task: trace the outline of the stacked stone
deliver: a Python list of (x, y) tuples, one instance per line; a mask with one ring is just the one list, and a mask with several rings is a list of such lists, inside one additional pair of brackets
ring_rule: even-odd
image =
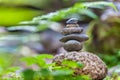
[(81, 27), (77, 24), (78, 20), (74, 18), (71, 19), (66, 22), (67, 23), (66, 28), (63, 29), (61, 33), (62, 35), (63, 33), (64, 37), (61, 37), (63, 38), (59, 40), (65, 44), (63, 46), (65, 50), (70, 51), (78, 51), (82, 49), (82, 42), (88, 40), (88, 36), (87, 35), (82, 33), (83, 32), (83, 28)]
[(79, 27), (79, 25), (77, 23), (78, 20), (73, 18), (67, 21), (67, 23), (66, 28), (63, 29), (61, 33), (65, 36), (61, 38), (63, 39), (60, 39), (60, 41), (64, 42), (64, 46), (63, 44), (64, 49), (68, 51), (69, 52), (59, 54), (54, 57), (52, 62), (55, 62), (57, 66), (63, 66), (61, 65), (62, 61), (66, 60), (75, 61), (84, 65), (84, 67), (82, 68), (79, 67), (72, 70), (74, 70), (74, 75), (88, 75), (90, 76), (92, 80), (101, 80), (105, 78), (107, 73), (107, 67), (105, 63), (96, 55), (89, 52), (84, 52), (80, 51), (80, 52), (78, 51), (82, 49), (82, 42), (88, 40), (88, 36), (87, 35), (82, 33), (83, 32), (83, 28), (81, 27)]

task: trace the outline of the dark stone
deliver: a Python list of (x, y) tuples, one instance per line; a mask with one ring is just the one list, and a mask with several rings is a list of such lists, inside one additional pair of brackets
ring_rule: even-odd
[(85, 34), (72, 34), (64, 36), (62, 39), (59, 40), (62, 42), (67, 42), (69, 40), (76, 40), (80, 42), (88, 40), (90, 38)]
[(72, 34), (76, 33), (80, 34), (83, 30), (83, 28), (79, 27), (75, 27), (77, 28), (64, 28), (61, 33), (61, 34), (66, 35), (71, 34), (74, 33)]
[(69, 40), (71, 41), (67, 41), (64, 45), (65, 46), (63, 46), (65, 50), (70, 51), (80, 51), (82, 48), (82, 44), (79, 42), (75, 40)]

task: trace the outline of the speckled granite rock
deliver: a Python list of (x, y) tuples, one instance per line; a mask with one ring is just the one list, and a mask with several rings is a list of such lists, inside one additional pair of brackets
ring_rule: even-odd
[(87, 52), (79, 52), (73, 51), (75, 52), (62, 53), (58, 55), (55, 56), (53, 60), (53, 62), (56, 62), (56, 65), (60, 65), (63, 60), (70, 60), (82, 63), (84, 66), (83, 68), (76, 68), (74, 74), (77, 75), (83, 74), (84, 75), (90, 75), (92, 79), (97, 80), (103, 79), (106, 75), (107, 73), (107, 67), (103, 61), (98, 57), (94, 54)]

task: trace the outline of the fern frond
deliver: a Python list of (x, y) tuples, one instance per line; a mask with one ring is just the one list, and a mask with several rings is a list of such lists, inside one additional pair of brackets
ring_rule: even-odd
[[(33, 20), (29, 22), (30, 21), (26, 22), (21, 22), (21, 24), (29, 24), (41, 21), (42, 20), (58, 21), (59, 21), (63, 19), (66, 19), (68, 15), (70, 15), (76, 13), (81, 14), (79, 15), (83, 14), (90, 17), (94, 19), (98, 19), (97, 15), (94, 13), (89, 9), (87, 8), (93, 8), (91, 7), (98, 8), (98, 6), (109, 6), (113, 8), (115, 8), (113, 9), (117, 11), (116, 7), (115, 6), (112, 2), (107, 2), (101, 1), (99, 2), (90, 2), (78, 3), (73, 6), (73, 7), (61, 10), (55, 12), (49, 13), (45, 15), (40, 16), (33, 18)], [(89, 13), (91, 14), (88, 14)]]

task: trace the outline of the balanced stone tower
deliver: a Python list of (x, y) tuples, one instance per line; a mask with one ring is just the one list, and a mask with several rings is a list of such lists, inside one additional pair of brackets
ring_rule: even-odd
[(69, 20), (65, 23), (67, 23), (66, 28), (63, 29), (61, 33), (62, 34), (65, 36), (61, 39), (59, 40), (64, 43), (65, 43), (63, 47), (64, 47), (65, 50), (70, 51), (80, 51), (82, 48), (82, 42), (88, 40), (88, 36), (85, 34), (80, 34), (83, 32), (83, 28), (82, 27), (78, 27), (80, 26), (76, 23), (79, 21), (75, 18), (73, 18)]
[(61, 33), (65, 36), (63, 37), (59, 40), (65, 44), (63, 45), (64, 49), (68, 52), (65, 53), (62, 53), (57, 55), (53, 58), (53, 62), (57, 63), (55, 64), (61, 66), (61, 62), (64, 60), (66, 60), (75, 61), (80, 63), (84, 65), (84, 67), (82, 68), (75, 68), (74, 71), (75, 69), (74, 74), (77, 75), (89, 75), (92, 79), (93, 80), (100, 80), (104, 79), (107, 73), (107, 67), (105, 63), (96, 55), (92, 53), (83, 51), (79, 51), (82, 49), (82, 45), (83, 41), (84, 41), (88, 40), (88, 36), (87, 35), (82, 33), (83, 32), (83, 28), (81, 27), (77, 24), (78, 20), (75, 18), (71, 18), (73, 19), (69, 19), (66, 23), (67, 23), (66, 28), (63, 29)]

